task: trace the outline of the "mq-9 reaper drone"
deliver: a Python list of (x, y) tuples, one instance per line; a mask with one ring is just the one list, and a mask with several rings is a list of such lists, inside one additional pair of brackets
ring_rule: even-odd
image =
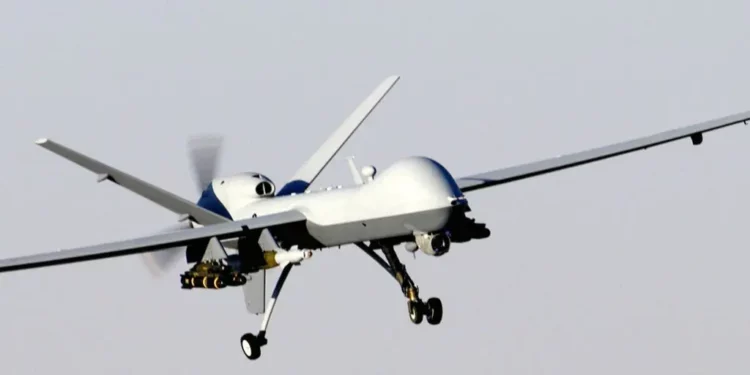
[[(448, 253), (453, 244), (489, 237), (490, 233), (486, 226), (466, 216), (470, 209), (465, 193), (565, 169), (690, 137), (694, 146), (703, 143), (703, 133), (748, 121), (750, 111), (581, 152), (458, 178), (454, 178), (440, 163), (428, 157), (414, 156), (400, 159), (378, 174), (372, 165), (359, 170), (349, 159), (355, 185), (311, 191), (310, 186), (339, 150), (400, 78), (393, 75), (380, 84), (287, 182), (278, 188), (271, 179), (260, 173), (250, 172), (224, 177), (214, 176), (219, 138), (204, 138), (194, 147), (192, 155), (199, 189), (202, 193), (197, 203), (193, 203), (112, 167), (48, 139), (37, 140), (38, 145), (97, 174), (100, 181), (111, 181), (179, 215), (181, 229), (135, 239), (15, 258), (0, 261), (0, 272), (12, 271), (135, 254), (149, 257), (150, 266), (163, 267), (174, 260), (175, 249), (184, 252), (187, 263), (195, 265), (180, 275), (182, 289), (218, 289), (242, 287), (248, 312), (264, 315), (259, 334), (247, 333), (241, 337), (241, 348), (248, 359), (257, 359), (261, 353), (260, 348), (267, 343), (266, 330), (277, 298), (292, 267), (311, 257), (312, 250), (354, 244), (379, 264), (398, 282), (406, 299), (410, 320), (418, 325), (424, 318), (431, 324), (440, 324), (443, 312), (441, 300), (433, 297), (423, 301), (415, 284), (393, 249), (402, 244), (409, 253), (419, 251), (438, 258)], [(267, 305), (265, 296), (265, 270), (276, 267), (283, 268)]]

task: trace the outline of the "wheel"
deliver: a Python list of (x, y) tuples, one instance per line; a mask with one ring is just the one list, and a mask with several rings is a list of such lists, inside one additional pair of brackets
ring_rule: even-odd
[(423, 316), (422, 310), (421, 308), (421, 304), (418, 302), (409, 301), (408, 303), (408, 307), (410, 319), (414, 324), (419, 324), (422, 322)]
[(433, 325), (437, 325), (441, 322), (443, 314), (442, 304), (440, 298), (429, 298), (426, 304), (426, 318), (428, 322)]
[(242, 336), (241, 341), (241, 345), (243, 352), (248, 359), (253, 360), (259, 358), (261, 354), (261, 350), (256, 338), (253, 334), (248, 333)]

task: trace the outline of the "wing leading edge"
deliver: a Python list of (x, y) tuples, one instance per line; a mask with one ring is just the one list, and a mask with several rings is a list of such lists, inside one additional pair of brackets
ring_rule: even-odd
[(306, 221), (306, 217), (298, 211), (287, 211), (281, 213), (266, 215), (248, 219), (205, 226), (187, 230), (181, 230), (133, 239), (91, 246), (33, 255), (0, 260), (0, 272), (6, 272), (86, 261), (158, 251), (199, 242), (207, 242), (214, 237), (220, 240), (249, 235), (263, 230), (263, 229)]
[(690, 137), (695, 145), (701, 144), (703, 139), (703, 133), (750, 121), (750, 111), (740, 113), (663, 132), (648, 136), (562, 156), (496, 170), (474, 175), (467, 176), (455, 179), (463, 193), (528, 178), (569, 168), (593, 162), (664, 144), (681, 139)]
[(217, 224), (227, 222), (228, 220), (178, 196), (108, 165), (51, 140), (43, 138), (36, 141), (36, 144), (47, 150), (99, 175), (99, 182), (108, 180), (137, 194), (179, 215), (188, 215), (194, 220), (203, 225)]

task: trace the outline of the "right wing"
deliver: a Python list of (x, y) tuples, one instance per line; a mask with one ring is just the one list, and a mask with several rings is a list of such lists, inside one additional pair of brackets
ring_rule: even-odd
[(0, 260), (0, 272), (6, 272), (102, 259), (163, 250), (179, 246), (183, 246), (199, 242), (207, 244), (210, 239), (214, 237), (219, 240), (255, 234), (264, 229), (302, 222), (306, 221), (306, 217), (298, 211), (287, 211), (279, 213), (266, 215), (248, 219), (205, 226), (193, 229), (181, 230), (128, 240), (54, 252)]
[(96, 160), (48, 139), (40, 139), (35, 142), (42, 147), (70, 161), (99, 175), (99, 181), (109, 180), (179, 215), (188, 215), (195, 221), (203, 225), (225, 223), (229, 220), (200, 207), (193, 203), (162, 189)]
[(740, 113), (716, 119), (631, 140), (589, 150), (516, 166), (495, 170), (479, 174), (457, 178), (456, 182), (463, 193), (541, 175), (601, 160), (660, 145), (685, 138), (690, 137), (695, 145), (701, 144), (703, 139), (703, 133), (750, 121), (750, 111)]
[(329, 137), (284, 186), (279, 191), (277, 195), (288, 195), (292, 193), (301, 193), (307, 189), (358, 128), (365, 120), (398, 81), (400, 77), (396, 75), (387, 78), (361, 103)]

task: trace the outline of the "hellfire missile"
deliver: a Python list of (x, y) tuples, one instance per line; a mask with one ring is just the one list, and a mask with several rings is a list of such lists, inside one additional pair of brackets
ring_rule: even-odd
[(312, 251), (308, 250), (300, 251), (302, 250), (291, 250), (287, 251), (278, 252), (274, 251), (264, 251), (264, 257), (266, 264), (261, 268), (266, 269), (273, 268), (283, 264), (288, 263), (286, 262), (297, 264), (303, 260), (308, 259), (312, 256)]
[[(190, 270), (181, 275), (181, 283), (183, 289), (191, 289), (195, 288), (204, 289), (222, 289), (228, 286), (241, 286), (247, 282), (247, 278), (238, 271), (229, 266), (223, 264), (216, 260), (212, 260), (198, 263)], [(263, 264), (254, 267), (255, 270), (250, 272), (257, 272), (258, 270), (274, 268), (288, 263), (297, 264), (306, 259), (309, 259), (312, 255), (312, 251), (308, 250), (303, 251), (297, 250), (292, 250), (288, 251), (263, 251)]]

